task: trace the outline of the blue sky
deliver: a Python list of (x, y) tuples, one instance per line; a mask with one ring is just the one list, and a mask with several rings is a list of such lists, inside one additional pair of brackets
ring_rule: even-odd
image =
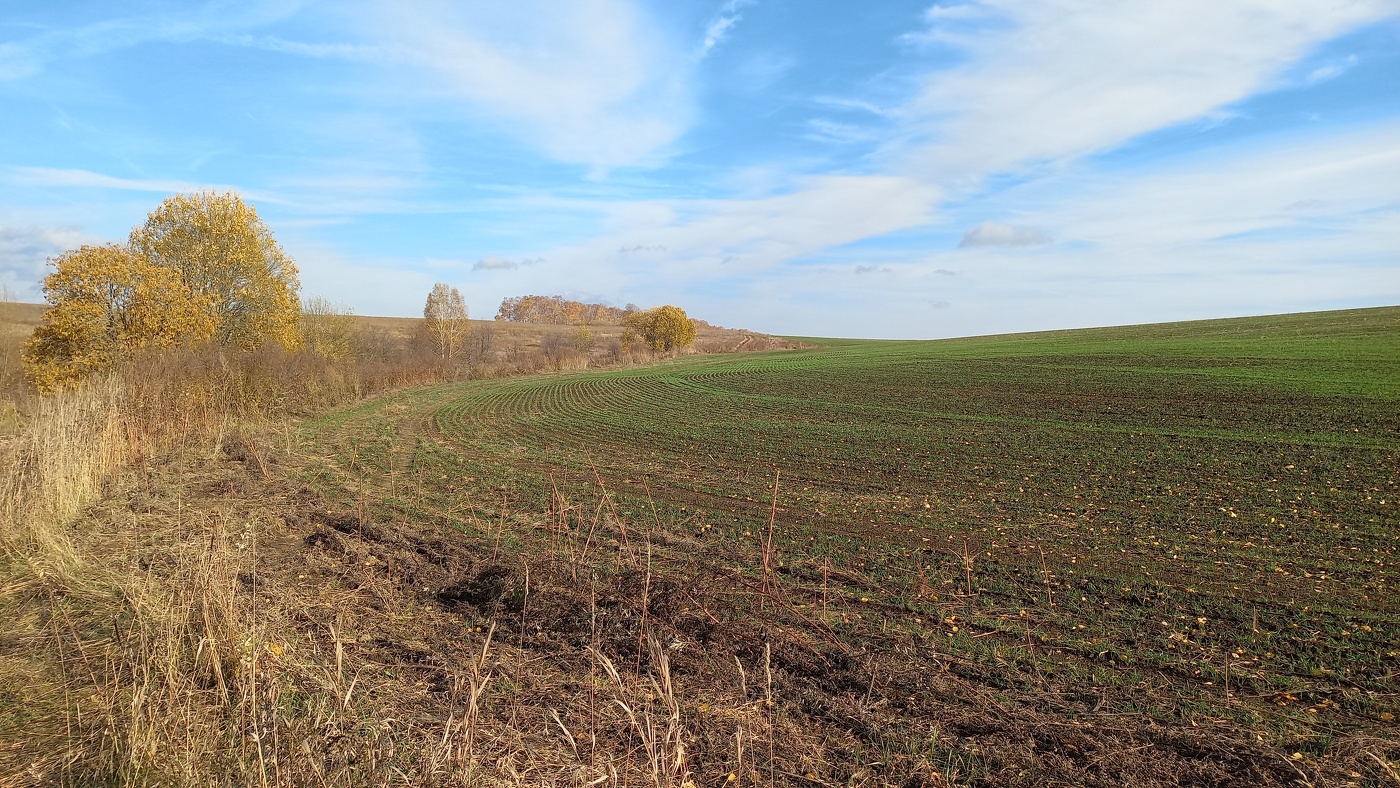
[(917, 338), (1400, 304), (1400, 0), (994, 0), (855, 3), (830, 0), (514, 0), (509, 3), (362, 0), (249, 2), (9, 0), (0, 14), (0, 285), (36, 302), (47, 258), (79, 244), (121, 240), (169, 193), (233, 188), (254, 204), (302, 270), (303, 289), (371, 315), (417, 315), (434, 281), (458, 285), (475, 317), (492, 317), (502, 297), (535, 293), (642, 306), (676, 303), (710, 322), (786, 334)]

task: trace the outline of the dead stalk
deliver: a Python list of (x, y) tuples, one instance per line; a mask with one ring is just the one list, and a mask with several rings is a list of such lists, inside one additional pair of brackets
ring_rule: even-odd
[(775, 785), (775, 771), (776, 708), (773, 689), (773, 677), (771, 661), (771, 644), (765, 641), (764, 658), (764, 665), (766, 677), (765, 694), (765, 713), (768, 723), (768, 743), (769, 747), (768, 760), (770, 785)]
[(822, 578), (821, 601), (821, 614), (824, 622), (827, 612), (828, 586), (829, 569), (830, 557), (824, 557), (822, 564)]
[(1043, 547), (1037, 546), (1039, 554), (1042, 571), (1042, 576), (1047, 598), (1047, 603), (1050, 607), (1054, 607), (1055, 605), (1051, 588), (1050, 577)]
[(775, 469), (775, 475), (769, 519), (763, 541), (762, 548), (763, 592), (767, 594), (774, 590), (773, 537), (778, 498), (780, 475), (780, 469)]

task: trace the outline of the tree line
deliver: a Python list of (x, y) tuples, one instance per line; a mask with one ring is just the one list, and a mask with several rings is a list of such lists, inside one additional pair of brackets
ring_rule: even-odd
[[(70, 386), (140, 351), (209, 344), (248, 352), (271, 345), (287, 350), (307, 349), (334, 361), (352, 354), (351, 312), (319, 297), (300, 302), (298, 269), (253, 208), (234, 193), (207, 192), (167, 197), (122, 244), (87, 245), (63, 253), (49, 262), (54, 270), (44, 279), (45, 300), (51, 305), (21, 353), (25, 376), (45, 395)], [(686, 348), (695, 340), (697, 324), (681, 308), (669, 305), (645, 310), (631, 304), (624, 308), (533, 295), (504, 299), (495, 319), (502, 321), (580, 325), (607, 324), (624, 326), (623, 346), (665, 353)], [(472, 333), (465, 300), (457, 288), (437, 282), (427, 296), (422, 333), (433, 354), (450, 364), (465, 350)]]
[(634, 303), (621, 308), (595, 303), (587, 303), (566, 299), (561, 296), (526, 295), (506, 298), (501, 302), (495, 319), (499, 321), (544, 324), (569, 325), (622, 325), (627, 315), (640, 310)]
[(633, 304), (620, 308), (594, 303), (585, 303), (558, 296), (527, 295), (503, 299), (496, 316), (497, 321), (563, 325), (621, 325), (626, 329), (621, 342), (629, 348), (644, 347), (656, 352), (667, 352), (687, 348), (694, 342), (698, 327), (709, 324), (690, 318), (681, 307), (670, 305), (644, 310)]

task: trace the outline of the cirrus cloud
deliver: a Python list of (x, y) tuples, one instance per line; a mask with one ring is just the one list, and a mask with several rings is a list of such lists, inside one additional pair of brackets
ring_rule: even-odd
[(588, 165), (601, 170), (658, 161), (664, 151), (687, 127), (694, 108), (686, 78), (691, 66), (666, 34), (640, 6), (626, 0), (525, 0), (507, 5), (458, 4), (426, 1), (412, 4), (382, 4), (377, 9), (374, 34), (419, 67), (436, 76), (440, 85), (500, 124), (501, 130), (538, 148), (558, 160)]
[[(1046, 161), (1056, 161), (1107, 150), (1141, 134), (1207, 116), (1278, 82), (1286, 70), (1321, 42), (1397, 13), (1393, 0), (1318, 3), (1269, 0), (1180, 0), (1170, 3), (1142, 0), (1105, 4), (1088, 0), (984, 0), (950, 8), (936, 5), (921, 40), (936, 46), (954, 46), (967, 54), (965, 65), (929, 73), (916, 97), (899, 110), (906, 129), (899, 143), (918, 169), (936, 178), (977, 178)], [(998, 24), (965, 25), (972, 18), (997, 20)]]

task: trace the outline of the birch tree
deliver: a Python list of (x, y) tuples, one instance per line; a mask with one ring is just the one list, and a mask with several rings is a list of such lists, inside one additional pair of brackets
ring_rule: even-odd
[(425, 303), (424, 314), (426, 331), (442, 358), (450, 361), (462, 347), (470, 330), (470, 326), (465, 302), (458, 289), (443, 283), (436, 283), (430, 292)]

